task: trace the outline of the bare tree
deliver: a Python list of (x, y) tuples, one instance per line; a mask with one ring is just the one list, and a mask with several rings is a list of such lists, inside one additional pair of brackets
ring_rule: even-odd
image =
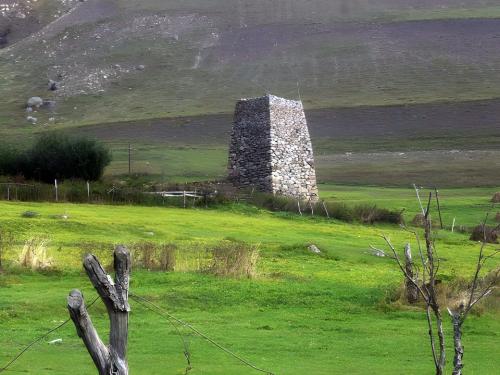
[[(480, 276), (483, 267), (486, 261), (492, 258), (500, 252), (499, 248), (489, 255), (485, 255), (485, 247), (487, 242), (486, 235), (486, 230), (484, 230), (484, 239), (481, 245), (474, 275), (469, 289), (463, 297), (458, 302), (456, 306), (452, 307), (448, 307), (448, 311), (451, 317), (454, 334), (454, 351), (453, 370), (452, 375), (462, 375), (464, 350), (462, 342), (462, 326), (473, 307), (481, 300), (489, 295), (498, 284), (500, 276), (500, 266), (494, 271), (489, 279), (482, 280)], [(484, 223), (483, 228), (486, 227)]]
[(110, 327), (109, 346), (104, 345), (93, 325), (85, 306), (83, 295), (79, 290), (73, 290), (68, 297), (68, 309), (78, 334), (82, 339), (97, 368), (100, 375), (128, 375), (128, 365), (126, 360), (128, 336), (128, 317), (130, 309), (128, 301), (129, 282), (131, 262), (129, 252), (124, 246), (118, 246), (114, 252), (114, 261), (115, 277), (114, 281), (104, 270), (95, 255), (87, 255), (84, 260), (84, 267), (90, 280), (106, 306), (110, 321)]
[(439, 269), (440, 261), (437, 255), (432, 238), (432, 233), (430, 213), (430, 206), (432, 195), (430, 192), (426, 210), (423, 211), (424, 217), (424, 228), (425, 250), (423, 247), (419, 236), (417, 232), (413, 232), (417, 242), (421, 266), (420, 275), (419, 277), (417, 268), (414, 272), (408, 272), (407, 268), (402, 262), (396, 250), (388, 237), (382, 236), (392, 251), (399, 267), (405, 277), (406, 283), (412, 285), (418, 292), (426, 306), (426, 314), (429, 331), (430, 344), (436, 372), (436, 375), (443, 375), (445, 366), (446, 355), (445, 352), (445, 341), (443, 327), (443, 321), (441, 307), (438, 301), (436, 287), (437, 281), (436, 277)]
[[(427, 209), (423, 210), (424, 220), (424, 229), (425, 249), (421, 244), (418, 232), (412, 232), (417, 240), (421, 266), (420, 271), (413, 262), (409, 243), (405, 248), (405, 264), (401, 261), (397, 251), (386, 236), (382, 236), (393, 253), (396, 261), (405, 278), (406, 294), (408, 302), (414, 299), (415, 294), (420, 295), (425, 303), (431, 348), (437, 375), (443, 375), (446, 357), (442, 314), (436, 287), (440, 261), (433, 242), (430, 212), (431, 193), (428, 200)], [(480, 277), (485, 262), (499, 253), (500, 248), (488, 255), (484, 254), (487, 240), (486, 229), (484, 234), (473, 278), (469, 288), (459, 301), (456, 306), (447, 309), (451, 317), (454, 333), (454, 348), (453, 375), (462, 375), (464, 348), (462, 342), (462, 326), (472, 308), (481, 300), (489, 295), (498, 284), (500, 279), (500, 267), (496, 268), (487, 280)], [(486, 228), (486, 219), (482, 228)]]

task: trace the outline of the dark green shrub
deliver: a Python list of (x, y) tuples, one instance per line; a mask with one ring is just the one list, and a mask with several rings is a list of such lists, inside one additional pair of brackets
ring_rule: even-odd
[(401, 224), (403, 221), (402, 213), (397, 212), (382, 208), (378, 208), (377, 206), (361, 205), (363, 206), (356, 206), (354, 209), (355, 215), (361, 223), (369, 224), (373, 224), (377, 222), (382, 222), (396, 224)]
[(102, 176), (104, 169), (111, 161), (111, 156), (109, 150), (96, 141), (82, 138), (72, 138), (59, 134), (47, 134), (40, 137), (29, 153), (28, 159), (33, 175), (30, 177), (37, 177), (41, 180), (50, 182), (54, 179), (65, 179), (78, 178), (93, 181), (97, 180)]
[(316, 204), (316, 212), (322, 212), (326, 217), (325, 206), (328, 213), (331, 219), (332, 218), (343, 221), (350, 222), (354, 220), (353, 210), (349, 207), (343, 203), (329, 202), (324, 202), (324, 207), (322, 202)]
[(14, 176), (18, 174), (22, 164), (24, 163), (24, 159), (25, 155), (13, 148), (4, 145), (0, 145), (0, 175), (9, 175)]
[(108, 149), (97, 141), (81, 138), (74, 138), (58, 133), (48, 133), (41, 136), (30, 149), (23, 153), (19, 153), (9, 157), (4, 156), (5, 160), (0, 163), (1, 172), (11, 175), (22, 175), (27, 178), (51, 183), (55, 180), (78, 179), (93, 181), (98, 180), (103, 175), (104, 169), (111, 161), (111, 155)]

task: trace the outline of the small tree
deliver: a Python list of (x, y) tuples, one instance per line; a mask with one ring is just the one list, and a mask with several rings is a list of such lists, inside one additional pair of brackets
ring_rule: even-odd
[(26, 178), (40, 180), (46, 182), (51, 183), (56, 179), (71, 179), (75, 178), (90, 181), (98, 180), (102, 175), (106, 166), (110, 163), (111, 159), (110, 151), (102, 144), (94, 140), (82, 138), (75, 138), (59, 133), (45, 133), (34, 144), (32, 148), (23, 153), (18, 154), (14, 159), (9, 161), (10, 165), (9, 168), (4, 168), (8, 174), (23, 174)]
[[(444, 371), (446, 358), (445, 349), (445, 341), (441, 308), (437, 297), (436, 282), (436, 278), (439, 267), (439, 259), (436, 255), (431, 235), (430, 205), (432, 194), (429, 194), (429, 199), (426, 210), (423, 213), (425, 248), (423, 248), (418, 233), (414, 232), (415, 237), (417, 241), (420, 259), (422, 268), (420, 277), (417, 277), (417, 272), (409, 273), (403, 264), (396, 250), (387, 236), (382, 236), (392, 251), (397, 262), (405, 278), (406, 282), (411, 284), (418, 292), (425, 304), (431, 350), (436, 371), (436, 375), (443, 375)], [(409, 246), (405, 251), (409, 252)], [(438, 344), (436, 347), (436, 340)]]
[(462, 375), (464, 348), (462, 342), (462, 326), (473, 307), (482, 299), (491, 294), (494, 288), (498, 285), (500, 277), (500, 267), (493, 271), (489, 278), (481, 279), (480, 274), (485, 262), (495, 256), (500, 250), (497, 250), (491, 254), (486, 255), (484, 251), (487, 240), (485, 231), (478, 258), (476, 265), (475, 273), (470, 284), (470, 287), (462, 298), (460, 298), (456, 306), (448, 307), (448, 311), (451, 317), (454, 334), (454, 353), (453, 370), (452, 375)]
[[(440, 375), (444, 374), (446, 355), (442, 313), (437, 291), (437, 274), (440, 264), (440, 260), (435, 251), (432, 235), (430, 212), (431, 193), (428, 200), (427, 208), (423, 213), (425, 248), (421, 245), (418, 233), (414, 232), (418, 247), (421, 266), (421, 271), (411, 264), (411, 256), (409, 244), (405, 247), (406, 264), (401, 261), (397, 251), (386, 236), (382, 236), (393, 253), (397, 263), (404, 276), (407, 290), (407, 296), (415, 294), (414, 288), (425, 303), (430, 342), (436, 374)], [(500, 268), (496, 268), (489, 280), (482, 280), (480, 274), (485, 262), (495, 256), (500, 250), (497, 250), (487, 256), (484, 251), (486, 242), (486, 231), (484, 235), (474, 275), (469, 289), (458, 305), (447, 309), (451, 317), (454, 331), (454, 347), (455, 351), (453, 375), (462, 375), (464, 349), (462, 343), (462, 326), (472, 308), (482, 299), (489, 295), (498, 284), (500, 272)], [(439, 345), (436, 347), (436, 340)]]

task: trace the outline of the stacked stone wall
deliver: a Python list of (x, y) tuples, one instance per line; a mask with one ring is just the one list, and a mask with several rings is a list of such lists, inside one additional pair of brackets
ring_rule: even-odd
[(271, 180), (271, 175), (272, 171), (270, 159), (271, 148), (270, 135), (269, 101), (265, 97), (255, 99), (238, 101), (236, 107), (232, 132), (229, 156), (229, 177), (237, 186), (244, 187), (255, 187), (263, 191), (272, 191)]
[(262, 191), (304, 199), (316, 200), (318, 195), (314, 165), (313, 151), (302, 103), (269, 95), (261, 98), (245, 99), (237, 102), (231, 139), (229, 158), (229, 178), (236, 186), (243, 187), (253, 186)]

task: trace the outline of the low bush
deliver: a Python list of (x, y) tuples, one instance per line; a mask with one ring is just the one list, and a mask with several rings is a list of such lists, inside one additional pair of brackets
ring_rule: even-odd
[(382, 222), (400, 224), (404, 221), (402, 213), (372, 206), (360, 206), (350, 207), (342, 203), (334, 202), (317, 202), (299, 201), (293, 198), (264, 193), (254, 193), (249, 202), (259, 207), (273, 211), (288, 212), (298, 214), (324, 217), (328, 217), (348, 222), (356, 220), (366, 224), (373, 224), (377, 222)]
[(470, 240), (475, 241), (479, 241), (488, 243), (499, 244), (498, 238), (500, 234), (500, 227), (492, 227), (482, 224), (477, 226), (473, 230), (471, 235)]
[(221, 241), (210, 249), (210, 252), (212, 256), (212, 262), (207, 271), (218, 276), (244, 277), (251, 278), (256, 277), (256, 268), (259, 257), (259, 248), (255, 245), (250, 245), (246, 243), (237, 241)]
[(377, 222), (382, 222), (396, 224), (401, 224), (403, 221), (402, 213), (393, 211), (375, 206), (363, 205), (365, 206), (356, 206), (354, 209), (355, 215), (362, 223), (369, 224), (373, 224)]
[(159, 244), (149, 241), (142, 241), (131, 246), (134, 267), (143, 268), (148, 270), (152, 270), (169, 271), (167, 272), (175, 271), (176, 263), (176, 256), (177, 246), (173, 244)]
[(21, 214), (21, 216), (24, 218), (35, 218), (40, 216), (41, 215), (37, 212), (33, 211), (26, 211)]
[(500, 203), (500, 192), (496, 192), (493, 196), (491, 200), (492, 203)]
[(324, 215), (328, 216), (335, 219), (348, 222), (355, 220), (354, 214), (352, 209), (343, 203), (331, 202), (326, 202), (322, 203), (317, 203), (315, 211), (319, 213), (324, 213)]

